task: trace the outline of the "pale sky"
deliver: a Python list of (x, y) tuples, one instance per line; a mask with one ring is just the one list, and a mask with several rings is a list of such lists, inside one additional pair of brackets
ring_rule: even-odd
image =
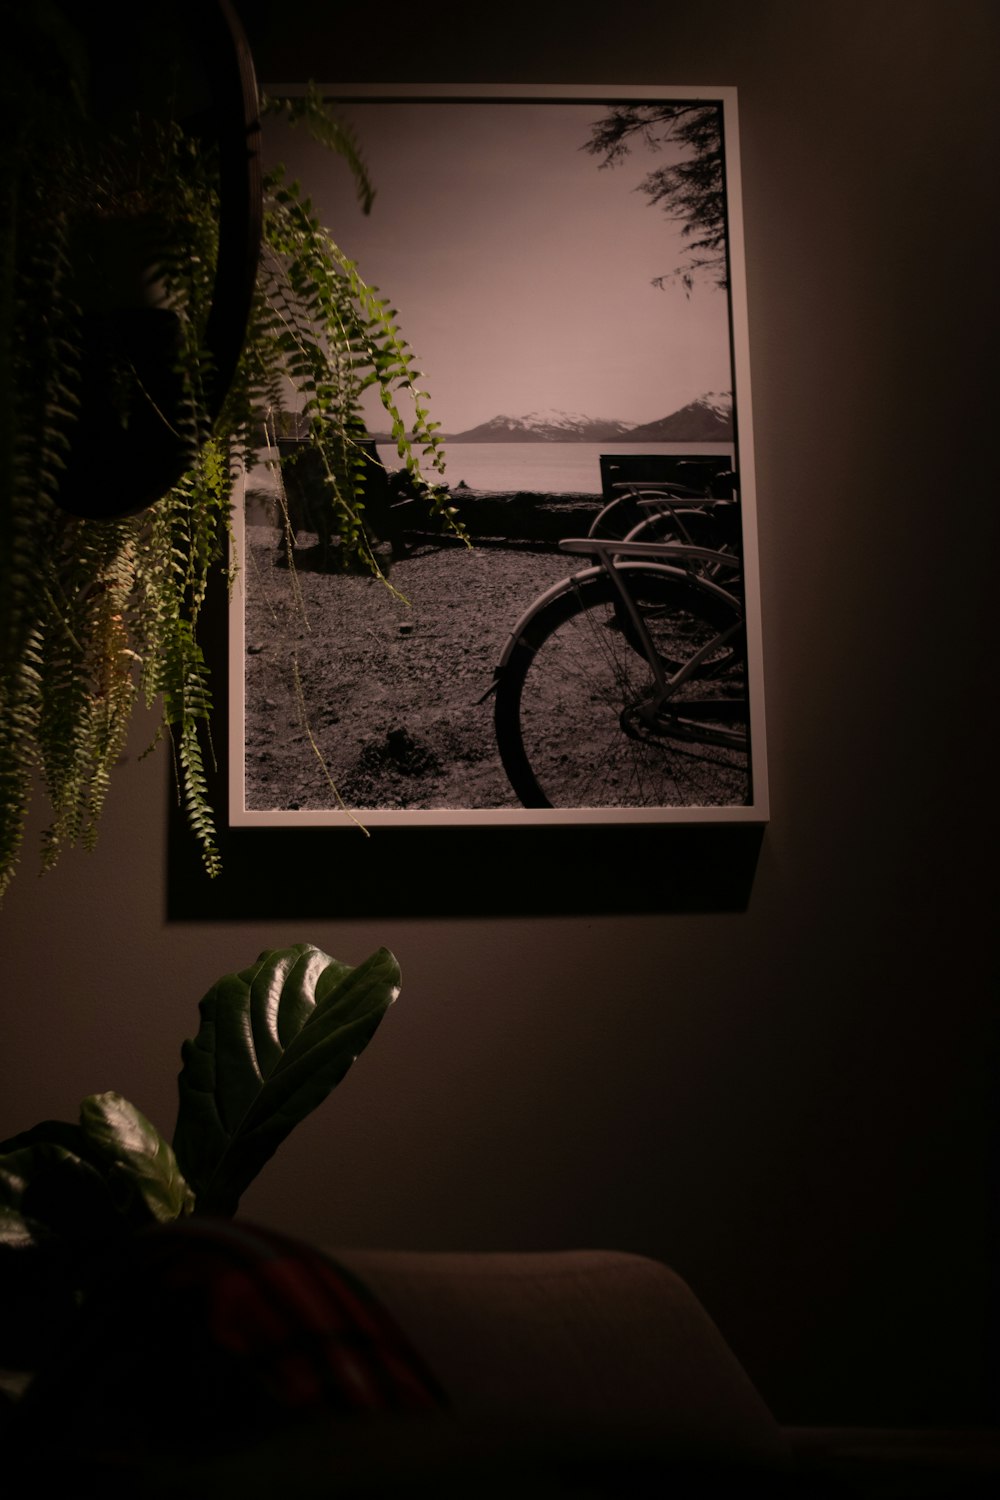
[(731, 390), (727, 296), (708, 283), (697, 285), (689, 299), (679, 286), (655, 289), (652, 277), (672, 270), (682, 256), (680, 228), (635, 188), (645, 174), (667, 158), (639, 146), (621, 167), (599, 169), (598, 159), (580, 149), (604, 109), (601, 103), (381, 103), (352, 101), (342, 109), (355, 125), (377, 194), (370, 217), (360, 214), (348, 168), (298, 131), (267, 123), (268, 151), (299, 177), (329, 233), (391, 301), (431, 395), (431, 413), (447, 433), (461, 431), (499, 414), (516, 416), (547, 407), (638, 424), (665, 416), (705, 392)]

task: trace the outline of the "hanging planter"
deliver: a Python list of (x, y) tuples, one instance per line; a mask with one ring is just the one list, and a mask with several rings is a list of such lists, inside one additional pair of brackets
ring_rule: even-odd
[[(393, 308), (337, 247), (296, 185), (285, 183), (280, 167), (261, 177), (254, 73), (227, 0), (208, 7), (180, 0), (158, 49), (125, 5), (90, 8), (80, 0), (17, 14), (0, 65), (11, 115), (0, 148), (0, 606), (0, 895), (16, 867), (32, 788), (39, 781), (53, 813), (42, 840), (42, 867), (48, 868), (67, 844), (93, 844), (112, 770), (121, 758), (135, 702), (160, 703), (187, 817), (211, 874), (219, 868), (205, 771), (212, 693), (197, 630), (210, 576), (225, 571), (234, 479), (255, 457), (259, 436), (293, 391), (321, 465), (330, 520), (343, 556), (378, 570), (365, 516), (367, 476), (360, 398), (369, 386), (379, 391), (412, 492), (449, 526), (440, 441)], [(352, 134), (312, 95), (290, 104), (258, 103), (312, 129), (353, 174), (364, 212), (374, 196)], [(110, 14), (131, 40), (136, 66), (124, 103), (107, 61), (121, 50), (94, 40)], [(230, 33), (217, 68), (188, 67), (208, 25)]]
[[(70, 294), (80, 311), (80, 405), (56, 499), (74, 515), (104, 518), (135, 513), (160, 499), (195, 462), (204, 435), (184, 419), (192, 394), (185, 389), (185, 344), (182, 320), (194, 310), (174, 307), (162, 263), (177, 251), (177, 231), (152, 209), (128, 213), (115, 203), (110, 211), (88, 203), (70, 227)], [(114, 73), (100, 76), (103, 95), (91, 105), (97, 119), (112, 133), (129, 130), (119, 194), (128, 196), (127, 172), (138, 167), (149, 142), (174, 116), (177, 99), (188, 101), (178, 128), (200, 151), (217, 154), (218, 239), (210, 303), (200, 332), (209, 380), (200, 395), (201, 415), (209, 425), (218, 417), (243, 348), (256, 278), (262, 223), (259, 102), (253, 65), (244, 34), (228, 0), (174, 0), (171, 25), (123, 5), (70, 8), (87, 44), (88, 73), (100, 59), (115, 58)], [(158, 82), (150, 81), (142, 65), (153, 52), (161, 61)]]

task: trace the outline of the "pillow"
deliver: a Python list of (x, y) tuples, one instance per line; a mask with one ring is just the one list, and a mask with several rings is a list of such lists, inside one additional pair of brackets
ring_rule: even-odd
[(142, 1455), (166, 1445), (181, 1451), (217, 1450), (319, 1415), (344, 1418), (425, 1412), (445, 1405), (441, 1387), (385, 1309), (356, 1276), (319, 1251), (269, 1229), (236, 1221), (191, 1218), (138, 1234), (108, 1259), (61, 1349), (37, 1376), (19, 1406), (13, 1437), (49, 1446), (58, 1432), (67, 1453), (106, 1462)]

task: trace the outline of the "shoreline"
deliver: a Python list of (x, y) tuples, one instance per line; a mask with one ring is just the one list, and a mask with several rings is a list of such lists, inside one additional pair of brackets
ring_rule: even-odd
[(488, 491), (465, 488), (451, 491), (452, 501), (472, 541), (500, 538), (519, 543), (551, 545), (570, 535), (586, 535), (591, 524), (606, 502), (600, 494), (578, 492), (551, 494), (532, 491)]
[[(482, 490), (459, 484), (449, 491), (450, 500), (472, 541), (505, 540), (515, 544), (553, 545), (568, 535), (586, 535), (593, 520), (607, 502), (600, 493), (579, 491), (554, 493), (529, 490)], [(247, 488), (245, 500), (247, 526), (278, 526), (273, 486), (252, 485)], [(405, 512), (408, 507), (402, 506), (400, 516), (401, 530), (407, 535), (443, 537), (423, 515), (415, 516), (413, 526), (407, 525)]]

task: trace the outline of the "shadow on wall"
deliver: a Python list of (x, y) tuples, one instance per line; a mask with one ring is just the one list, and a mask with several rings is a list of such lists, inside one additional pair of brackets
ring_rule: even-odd
[[(351, 918), (685, 913), (743, 911), (748, 905), (763, 837), (762, 824), (376, 827), (366, 835), (345, 818), (343, 827), (227, 828), (229, 727), (224, 709), (213, 716), (212, 735), (216, 769), (209, 774), (209, 795), (217, 814), (222, 873), (211, 880), (204, 872), (199, 849), (171, 784), (168, 817), (168, 920), (192, 921)], [(215, 682), (227, 683), (227, 602), (224, 590), (214, 589), (205, 604), (205, 651)]]
[(211, 881), (201, 868), (198, 848), (173, 804), (169, 837), (168, 919), (172, 920), (289, 919), (379, 917), (563, 915), (744, 910), (748, 903), (763, 834), (761, 827), (688, 827), (376, 828), (368, 838), (356, 829), (231, 829), (221, 834), (223, 873)]

